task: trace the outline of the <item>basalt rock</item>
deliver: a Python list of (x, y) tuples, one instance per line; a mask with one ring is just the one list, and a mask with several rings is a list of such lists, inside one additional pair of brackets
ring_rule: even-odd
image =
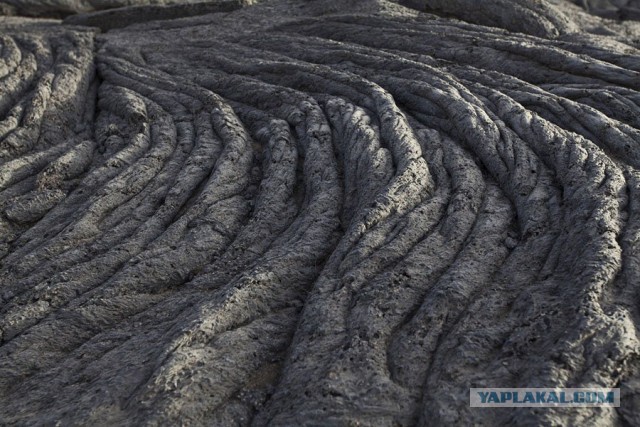
[[(268, 0), (235, 9), (183, 18), (141, 13), (139, 8), (75, 16), (65, 22), (14, 17), (0, 18), (0, 425), (581, 425), (640, 425), (640, 30), (636, 24), (602, 20), (567, 1), (481, 1), (423, 2), (410, 8), (386, 1)], [(620, 408), (469, 408), (469, 387), (620, 387), (623, 393)], [(119, 16), (130, 26), (108, 31)]]
[(79, 13), (86, 13), (124, 7), (139, 6), (152, 6), (159, 7), (177, 5), (184, 5), (198, 7), (202, 7), (202, 3), (218, 3), (230, 0), (0, 0), (0, 15), (16, 15), (38, 17), (61, 18)]

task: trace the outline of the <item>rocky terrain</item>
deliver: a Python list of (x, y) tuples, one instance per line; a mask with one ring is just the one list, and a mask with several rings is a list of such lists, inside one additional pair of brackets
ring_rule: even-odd
[[(383, 0), (299, 0), (229, 1), (176, 5), (162, 4), (126, 1), (3, 0), (0, 11), (44, 17), (0, 16), (0, 425), (189, 425), (242, 426), (579, 425), (640, 426), (640, 24), (631, 20), (604, 20), (591, 4), (558, 0), (405, 0), (399, 4)], [(469, 408), (469, 387), (557, 387), (621, 387), (620, 408)], [(618, 11), (635, 6), (610, 3), (596, 8)]]

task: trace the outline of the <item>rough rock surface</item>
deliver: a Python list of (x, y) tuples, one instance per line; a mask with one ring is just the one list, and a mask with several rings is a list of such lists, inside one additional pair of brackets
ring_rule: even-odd
[[(432, 15), (413, 2), (414, 10), (387, 1), (272, 0), (230, 12), (139, 24), (106, 32), (52, 20), (0, 17), (0, 424), (37, 425), (424, 425), (640, 425), (640, 31), (636, 24), (604, 21), (565, 1), (486, 1), (471, 13), (468, 0), (421, 2), (447, 7)], [(603, 409), (470, 409), (469, 387), (555, 387), (621, 387), (622, 407)]]
[(574, 0), (575, 3), (581, 6), (591, 13), (611, 19), (627, 19), (640, 20), (640, 0)]
[(38, 17), (62, 17), (79, 13), (84, 13), (123, 7), (149, 5), (158, 6), (165, 6), (185, 4), (188, 5), (225, 1), (227, 0), (0, 0), (0, 14), (29, 16)]

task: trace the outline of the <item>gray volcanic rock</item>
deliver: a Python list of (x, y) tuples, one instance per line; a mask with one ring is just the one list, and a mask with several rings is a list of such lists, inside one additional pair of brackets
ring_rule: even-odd
[[(6, 17), (0, 21), (0, 425), (577, 425), (640, 425), (640, 33), (637, 24), (607, 22), (566, 1), (483, 1), (477, 14), (469, 13), (469, 1), (429, 2), (436, 15), (383, 0), (333, 1), (270, 0), (236, 10), (171, 20), (131, 9), (131, 15), (93, 14), (61, 21)], [(621, 387), (621, 408), (469, 408), (469, 387)], [(114, 15), (138, 24), (102, 33), (97, 28), (113, 28)]]
[(209, 0), (0, 0), (0, 15), (19, 15), (37, 17), (62, 17), (78, 13), (91, 12), (102, 10), (132, 6), (150, 5), (159, 6), (182, 4), (195, 4), (212, 2)]
[(138, 23), (156, 20), (167, 20), (213, 13), (228, 12), (236, 10), (252, 3), (248, 0), (218, 0), (209, 2), (168, 5), (143, 5), (128, 7), (124, 7), (94, 12), (71, 15), (65, 19), (65, 23), (71, 25), (92, 26), (97, 27), (104, 31), (112, 29), (124, 27)]
[(482, 1), (472, 0), (404, 0), (400, 3), (420, 10), (429, 11), (458, 17), (466, 21), (484, 25), (501, 27), (513, 31), (522, 32), (544, 37), (551, 37), (570, 32), (576, 32), (576, 27), (574, 23), (550, 2), (534, 0), (486, 0)]
[(627, 19), (640, 20), (640, 0), (574, 0), (576, 4), (578, 4), (583, 7), (591, 13), (604, 17), (612, 19)]

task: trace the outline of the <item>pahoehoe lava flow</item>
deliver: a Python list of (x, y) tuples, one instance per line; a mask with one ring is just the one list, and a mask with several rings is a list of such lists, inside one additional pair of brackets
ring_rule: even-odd
[[(96, 5), (127, 6), (133, 1), (40, 2), (39, 18), (0, 16), (0, 425), (372, 425), (640, 425), (640, 23), (607, 20), (567, 0), (353, 0), (220, 1), (197, 5), (142, 1), (136, 6), (103, 11)], [(469, 408), (469, 387), (620, 387), (620, 408)], [(19, 15), (29, 8), (30, 0), (4, 0), (0, 11)]]

